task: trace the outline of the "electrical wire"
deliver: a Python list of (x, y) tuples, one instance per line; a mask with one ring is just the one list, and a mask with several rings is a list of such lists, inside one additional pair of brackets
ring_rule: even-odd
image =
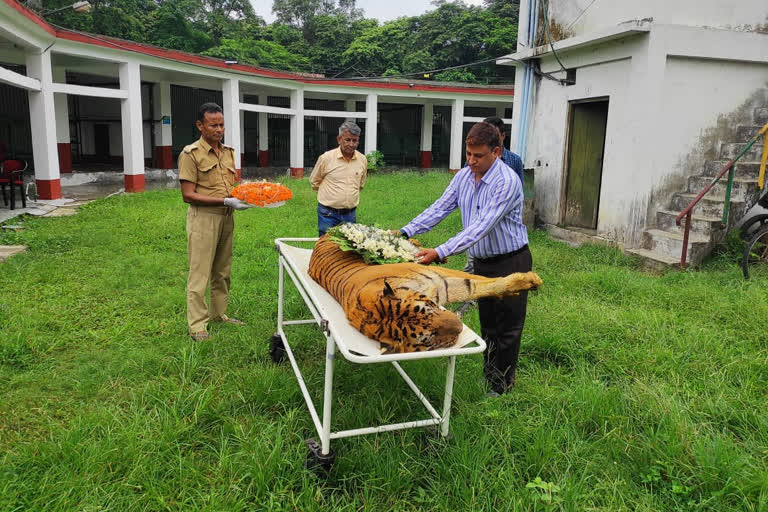
[(585, 12), (598, 0), (592, 0), (592, 1), (587, 7), (583, 9), (575, 19), (568, 25), (567, 26), (565, 30), (568, 30)]
[[(565, 71), (567, 75), (567, 70), (560, 59), (555, 50), (549, 28), (549, 20), (547, 14), (548, 6), (545, 5), (545, 1), (541, 0), (540, 4), (544, 20), (545, 32), (552, 52), (554, 57), (560, 66), (562, 71)], [(558, 81), (563, 85), (569, 85), (573, 83), (573, 80), (563, 79), (559, 79), (552, 77), (550, 73), (545, 74), (539, 70), (542, 75)]]
[[(521, 62), (518, 60), (510, 58), (505, 55), (498, 57), (486, 59), (469, 63), (425, 71), (407, 73), (403, 73), (385, 76), (381, 75), (375, 76), (367, 76), (345, 77), (342, 79), (347, 80), (359, 80), (387, 78), (411, 78), (427, 74), (431, 74), (456, 69), (478, 65), (490, 62), (494, 62), (500, 60), (504, 60), (514, 62)], [(332, 78), (321, 78), (318, 80), (329, 80)]]
[(546, 4), (545, 0), (541, 0), (540, 6), (544, 20), (545, 31), (549, 45), (555, 58), (563, 71), (567, 71), (565, 67), (557, 55), (553, 43), (549, 29), (549, 21), (547, 13), (548, 7)]

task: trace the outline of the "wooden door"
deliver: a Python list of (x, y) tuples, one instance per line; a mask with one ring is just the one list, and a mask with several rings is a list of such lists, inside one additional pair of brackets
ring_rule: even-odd
[(571, 105), (571, 121), (569, 142), (564, 225), (596, 229), (599, 201), (608, 108), (608, 101), (597, 101), (593, 102), (577, 103)]

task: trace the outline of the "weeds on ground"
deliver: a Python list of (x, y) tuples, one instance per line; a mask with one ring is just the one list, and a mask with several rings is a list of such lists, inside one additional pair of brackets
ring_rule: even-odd
[[(484, 399), (481, 356), (461, 358), (457, 363), (451, 442), (413, 430), (333, 441), (338, 458), (326, 480), (305, 469), (305, 438), (317, 436), (293, 374), (287, 366), (271, 363), (267, 343), (275, 328), (277, 303), (277, 260), (273, 238), (315, 236), (315, 198), (306, 181), (288, 181), (296, 196), (285, 207), (237, 212), (230, 312), (247, 326), (214, 325), (210, 342), (193, 344), (186, 336), (184, 293), (186, 274), (185, 207), (173, 189), (115, 197), (87, 204), (77, 216), (24, 220), (24, 231), (0, 233), (0, 243), (26, 244), (30, 249), (0, 266), (0, 510), (708, 510), (768, 510), (768, 351), (765, 322), (768, 317), (768, 282), (742, 280), (741, 271), (726, 250), (698, 270), (654, 275), (638, 271), (635, 260), (600, 245), (572, 248), (538, 232), (530, 234), (535, 269), (545, 281), (540, 291), (530, 296), (516, 389), (496, 400)], [(350, 364), (338, 359), (335, 374), (334, 430), (425, 417), (423, 407), (392, 368)], [(451, 175), (403, 173), (371, 176), (362, 197), (358, 221), (398, 229), (441, 194)], [(324, 372), (324, 343), (316, 328), (297, 325), (290, 334), (309, 389), (319, 405)], [(434, 404), (442, 398), (445, 361), (424, 361), (403, 365)], [(420, 241), (435, 247), (460, 229), (456, 213)], [(287, 284), (286, 316), (309, 317), (301, 299)], [(463, 317), (471, 328), (479, 330), (476, 310)], [(447, 265), (461, 269), (464, 257), (452, 257)]]

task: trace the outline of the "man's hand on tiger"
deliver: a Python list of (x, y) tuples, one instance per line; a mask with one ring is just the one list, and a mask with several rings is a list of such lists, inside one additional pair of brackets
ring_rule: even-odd
[(416, 258), (417, 258), (417, 262), (424, 265), (428, 265), (440, 259), (438, 254), (435, 249), (423, 249), (417, 253)]

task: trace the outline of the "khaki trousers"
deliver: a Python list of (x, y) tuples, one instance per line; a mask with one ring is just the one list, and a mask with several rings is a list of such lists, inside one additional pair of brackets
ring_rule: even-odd
[[(186, 226), (188, 241), (188, 254), (189, 272), (187, 284), (187, 313), (189, 332), (193, 333), (207, 330), (207, 322), (218, 320), (224, 316), (227, 309), (233, 249), (233, 234), (234, 226), (232, 209), (224, 207), (189, 206)], [(210, 285), (210, 309), (206, 303), (206, 289)]]

